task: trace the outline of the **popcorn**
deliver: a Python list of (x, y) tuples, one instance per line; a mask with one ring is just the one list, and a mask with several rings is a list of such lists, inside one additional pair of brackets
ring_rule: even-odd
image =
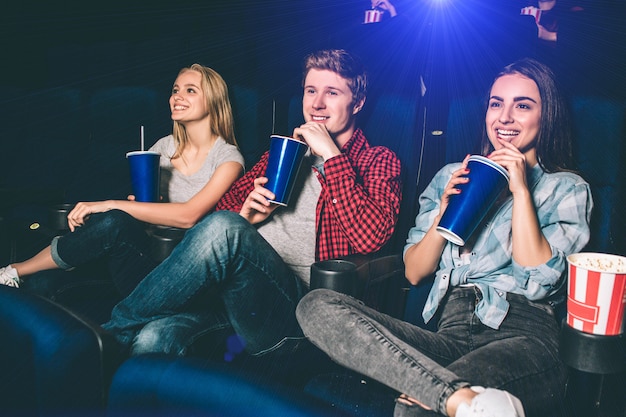
[(580, 268), (583, 268), (594, 271), (607, 272), (619, 274), (622, 274), (626, 273), (626, 258), (618, 256), (602, 254), (588, 253), (578, 253), (570, 256), (568, 259), (571, 263)]

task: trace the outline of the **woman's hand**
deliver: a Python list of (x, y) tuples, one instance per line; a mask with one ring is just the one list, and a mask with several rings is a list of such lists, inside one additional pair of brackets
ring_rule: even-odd
[(294, 129), (293, 134), (293, 138), (300, 139), (304, 141), (309, 147), (313, 154), (322, 157), (325, 161), (341, 153), (337, 145), (330, 135), (327, 129), (323, 124), (314, 122), (308, 122)]
[(500, 140), (502, 147), (489, 155), (490, 159), (504, 167), (509, 172), (509, 189), (513, 196), (513, 202), (511, 218), (512, 256), (516, 263), (524, 267), (534, 267), (548, 261), (552, 256), (552, 248), (544, 235), (538, 220), (532, 194), (527, 185), (526, 177), (527, 161), (525, 155), (510, 143)]
[(526, 171), (527, 163), (525, 155), (520, 152), (520, 150), (510, 143), (502, 140), (499, 140), (503, 147), (491, 153), (488, 158), (502, 166), (506, 169), (509, 175), (509, 190), (514, 196), (520, 192), (527, 192), (528, 188), (526, 178)]
[(90, 214), (109, 211), (114, 208), (114, 204), (112, 200), (106, 200), (108, 201), (90, 202), (78, 202), (76, 205), (68, 215), (68, 225), (71, 231), (74, 232), (75, 228), (83, 225), (89, 216)]
[(457, 185), (467, 183), (469, 180), (466, 175), (470, 172), (467, 168), (468, 159), (470, 155), (467, 155), (462, 163), (462, 167), (452, 173), (452, 175), (448, 183), (444, 189), (441, 199), (439, 217), (441, 217), (445, 211), (449, 203), (449, 199), (451, 195), (459, 194), (462, 191), (456, 187), (459, 186)]
[(254, 184), (255, 186), (246, 199), (243, 204), (239, 214), (252, 224), (255, 224), (263, 221), (268, 218), (278, 205), (267, 200), (274, 199), (275, 195), (263, 186), (268, 182), (268, 178), (264, 177), (259, 177), (254, 180)]

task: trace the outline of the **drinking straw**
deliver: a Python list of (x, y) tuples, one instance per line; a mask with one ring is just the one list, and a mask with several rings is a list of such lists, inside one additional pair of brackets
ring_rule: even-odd
[(144, 127), (142, 124), (140, 129), (141, 147), (141, 151), (144, 151)]

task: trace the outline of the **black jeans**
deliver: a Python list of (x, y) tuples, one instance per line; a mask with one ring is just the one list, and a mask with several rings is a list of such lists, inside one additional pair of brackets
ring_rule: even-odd
[[(444, 416), (446, 403), (452, 393), (461, 388), (475, 385), (505, 390), (520, 398), (528, 415), (544, 416), (561, 404), (565, 389), (566, 369), (558, 357), (558, 325), (551, 307), (547, 304), (529, 301), (523, 296), (509, 294), (510, 310), (498, 331), (483, 325), (473, 313), (479, 295), (473, 288), (455, 287), (447, 294), (439, 308), (437, 332), (432, 332), (373, 310), (354, 298), (328, 290), (314, 290), (303, 298), (297, 308), (297, 317), (306, 336), (337, 362), (414, 398)], [(422, 407), (413, 407), (416, 415), (434, 415), (433, 411), (424, 413)], [(397, 413), (409, 416), (408, 410), (398, 405)]]

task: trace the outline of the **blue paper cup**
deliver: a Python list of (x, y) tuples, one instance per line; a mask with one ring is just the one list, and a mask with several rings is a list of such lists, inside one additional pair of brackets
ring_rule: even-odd
[(264, 186), (275, 194), (275, 198), (271, 202), (285, 206), (287, 205), (304, 156), (309, 147), (303, 142), (289, 137), (277, 135), (270, 135), (271, 139), (268, 164), (265, 175), (268, 179), (268, 183)]
[(129, 163), (132, 188), (135, 197), (135, 201), (142, 202), (159, 202), (160, 162), (160, 154), (152, 151), (133, 151), (126, 154)]
[(464, 245), (488, 212), (504, 188), (508, 185), (509, 177), (508, 173), (503, 167), (483, 156), (474, 155), (469, 158), (467, 167), (469, 171), (468, 176), (469, 182), (457, 186), (461, 193), (450, 196), (449, 203), (437, 227), (438, 232), (449, 241), (460, 246)]

